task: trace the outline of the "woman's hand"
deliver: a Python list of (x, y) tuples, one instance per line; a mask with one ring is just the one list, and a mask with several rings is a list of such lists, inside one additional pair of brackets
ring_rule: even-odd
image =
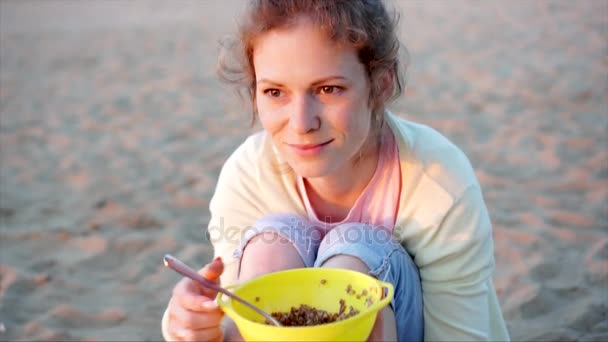
[[(191, 279), (185, 277), (174, 287), (171, 299), (168, 306), (168, 314), (169, 318), (168, 329), (169, 334), (177, 341), (222, 341), (223, 334), (220, 323), (223, 316), (223, 312), (214, 301), (217, 292), (203, 287)], [(216, 258), (210, 263), (204, 266), (199, 272), (202, 276), (211, 281), (219, 283), (219, 276), (223, 273), (224, 266), (221, 258)]]

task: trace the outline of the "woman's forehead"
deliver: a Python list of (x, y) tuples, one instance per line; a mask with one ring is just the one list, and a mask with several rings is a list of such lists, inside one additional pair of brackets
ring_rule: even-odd
[(358, 59), (355, 49), (332, 41), (324, 31), (309, 23), (302, 23), (288, 28), (271, 30), (258, 38), (253, 50), (253, 60), (257, 79), (281, 79), (297, 77), (303, 79), (316, 79), (333, 76), (339, 76), (347, 78), (354, 78), (353, 73), (363, 73), (363, 68)]

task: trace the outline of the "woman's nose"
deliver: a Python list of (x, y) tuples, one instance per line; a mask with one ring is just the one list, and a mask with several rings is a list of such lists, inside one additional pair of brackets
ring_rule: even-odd
[(308, 95), (301, 95), (303, 96), (296, 97), (292, 103), (290, 119), (290, 126), (298, 133), (307, 133), (319, 129), (321, 124), (320, 116), (318, 112), (319, 108), (318, 105), (312, 96)]

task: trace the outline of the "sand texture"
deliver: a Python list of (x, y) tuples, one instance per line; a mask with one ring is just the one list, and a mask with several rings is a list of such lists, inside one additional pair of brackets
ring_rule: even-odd
[[(233, 149), (251, 132), (247, 111), (229, 89), (218, 82), (214, 70), (220, 37), (232, 29), (241, 1), (119, 1), (0, 1), (0, 340), (161, 340), (159, 321), (178, 276), (162, 267), (162, 256), (169, 252), (198, 267), (210, 259), (213, 251), (202, 230), (209, 217), (208, 206), (221, 165)], [(608, 1), (453, 1), (426, 2), (400, 1), (396, 5), (403, 10), (400, 34), (410, 53), (407, 94), (391, 106), (395, 113), (437, 128), (467, 153), (479, 177), (494, 225), (496, 264), (495, 285), (513, 340), (594, 341), (608, 338)]]

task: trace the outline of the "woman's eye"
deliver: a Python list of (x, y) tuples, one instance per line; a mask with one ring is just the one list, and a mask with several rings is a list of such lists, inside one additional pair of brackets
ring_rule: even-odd
[(264, 91), (264, 93), (273, 97), (279, 97), (281, 95), (281, 91), (277, 89), (268, 89)]
[(325, 94), (332, 94), (338, 91), (338, 87), (336, 86), (322, 86), (320, 89), (320, 93)]

